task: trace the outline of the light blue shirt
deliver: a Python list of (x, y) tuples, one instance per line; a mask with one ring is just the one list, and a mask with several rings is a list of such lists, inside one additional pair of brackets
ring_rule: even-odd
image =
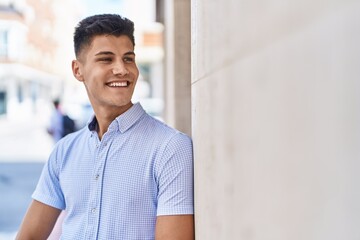
[(96, 122), (95, 117), (88, 126), (77, 132), (69, 135), (59, 141), (45, 166), (33, 196), (34, 199), (59, 209), (66, 209), (67, 214), (62, 226), (63, 230), (61, 239), (68, 239), (141, 240), (154, 239), (155, 231), (156, 216), (165, 215), (193, 214), (193, 155), (191, 138), (148, 115), (139, 104), (135, 104), (129, 110), (118, 117), (112, 122), (100, 142), (95, 130)]

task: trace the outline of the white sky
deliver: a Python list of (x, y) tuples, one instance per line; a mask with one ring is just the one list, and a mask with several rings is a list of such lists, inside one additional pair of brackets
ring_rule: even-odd
[(123, 4), (123, 0), (82, 0), (82, 1), (87, 7), (86, 11), (85, 11), (87, 15), (91, 15), (105, 13), (116, 13), (122, 15), (124, 11)]

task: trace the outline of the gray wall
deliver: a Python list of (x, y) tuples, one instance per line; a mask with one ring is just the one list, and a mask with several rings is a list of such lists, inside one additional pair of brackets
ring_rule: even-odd
[(192, 18), (191, 24), (192, 64), (192, 130), (195, 153), (195, 184), (196, 236), (198, 240), (239, 240), (298, 240), (360, 240), (360, 232), (360, 45), (360, 1), (336, 0), (322, 1), (318, 0), (270, 1), (230, 0), (221, 1), (193, 0), (191, 4)]

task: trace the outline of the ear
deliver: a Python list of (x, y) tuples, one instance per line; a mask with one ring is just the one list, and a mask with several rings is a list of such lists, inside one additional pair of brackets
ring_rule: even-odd
[(82, 64), (77, 60), (73, 60), (72, 63), (72, 69), (74, 77), (79, 81), (83, 82), (84, 80), (82, 73)]

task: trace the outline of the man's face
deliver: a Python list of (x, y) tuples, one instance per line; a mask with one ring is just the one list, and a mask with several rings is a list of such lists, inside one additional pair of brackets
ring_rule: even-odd
[(79, 59), (73, 61), (73, 71), (74, 75), (78, 80), (83, 82), (85, 86), (91, 103), (95, 111), (98, 110), (104, 111), (108, 110), (117, 112), (119, 110), (126, 110), (132, 105), (131, 100), (139, 73), (138, 69), (135, 62), (134, 46), (127, 36), (121, 36), (117, 37), (113, 36), (101, 35), (94, 37), (90, 46), (84, 48), (80, 54)]

